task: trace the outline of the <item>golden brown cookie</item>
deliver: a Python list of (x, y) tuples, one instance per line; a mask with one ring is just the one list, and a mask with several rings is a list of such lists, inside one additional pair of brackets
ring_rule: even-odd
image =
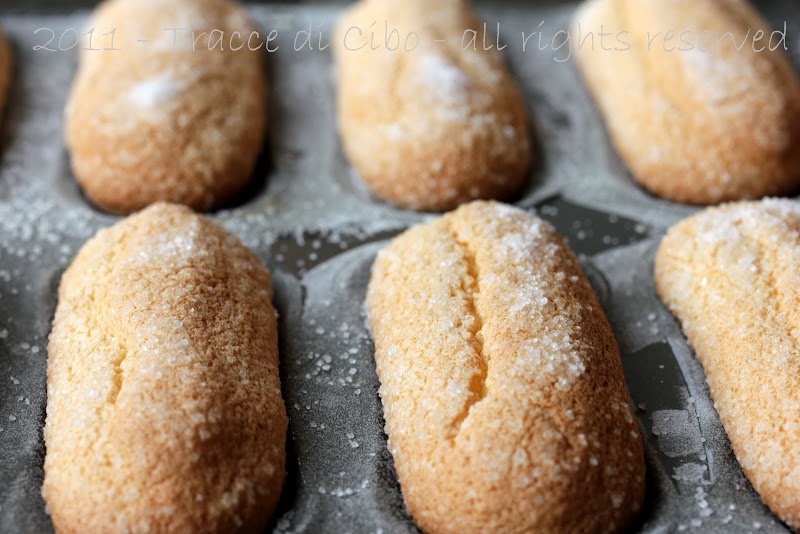
[[(532, 160), (531, 142), (524, 102), (498, 51), (483, 51), (483, 26), (466, 0), (406, 0), (361, 0), (339, 20), (334, 41), (339, 84), (338, 101), (339, 126), (344, 149), (351, 162), (377, 197), (404, 208), (434, 211), (452, 209), (464, 202), (481, 198), (506, 198), (518, 191), (524, 182)], [(462, 37), (469, 28), (478, 31), (477, 50), (469, 46), (462, 50)], [(382, 44), (376, 51), (373, 44)]]
[[(678, 0), (666, 2), (645, 2), (638, 0), (589, 0), (578, 10), (573, 23), (573, 41), (582, 75), (603, 116), (613, 143), (637, 181), (654, 194), (667, 199), (694, 204), (708, 204), (788, 193), (800, 187), (800, 81), (782, 49), (754, 51), (768, 45), (771, 28), (745, 0)], [(766, 36), (754, 43), (753, 39), (760, 30)], [(601, 40), (601, 28), (607, 35)]]
[(84, 246), (61, 280), (58, 305), (49, 342), (45, 475), (42, 493), (58, 533), (133, 532), (261, 532), (276, 507), (284, 478), (287, 418), (280, 390), (276, 314), (273, 304), (270, 273), (242, 243), (210, 221), (176, 205), (157, 204), (108, 229), (102, 230)]
[[(245, 44), (254, 29), (243, 8), (230, 0), (170, 0), (162, 2), (135, 0), (109, 0), (98, 7), (89, 24), (95, 30), (91, 46), (100, 49), (113, 47), (119, 50), (84, 50), (79, 70), (66, 110), (66, 138), (76, 178), (89, 197), (102, 208), (115, 213), (130, 213), (157, 201), (178, 202), (199, 210), (217, 209), (233, 197), (249, 182), (262, 145), (266, 119), (266, 84), (261, 59), (263, 51), (250, 51), (260, 43)], [(113, 39), (108, 33), (115, 29)]]
[(741, 202), (706, 210), (681, 222), (670, 230), (657, 252), (655, 274), (659, 295), (679, 320), (704, 369), (715, 406), (743, 470), (766, 504), (793, 529), (800, 529), (800, 345), (800, 207), (797, 201), (768, 199), (760, 202)]
[(375, 355), (390, 448), (407, 507), (420, 528), (427, 533), (501, 532), (617, 532), (632, 524), (641, 506), (645, 488), (643, 446), (625, 382), (617, 344), (596, 296), (574, 256), (549, 224), (519, 209), (493, 202), (473, 202), (443, 217), (405, 232), (377, 256), (365, 301), (375, 342)]

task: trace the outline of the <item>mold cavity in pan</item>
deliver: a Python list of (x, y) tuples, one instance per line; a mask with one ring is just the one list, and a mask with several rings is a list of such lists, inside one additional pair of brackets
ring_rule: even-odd
[[(537, 191), (545, 177), (553, 173), (553, 169), (558, 168), (558, 163), (576, 143), (572, 139), (572, 119), (568, 110), (561, 109), (558, 102), (553, 102), (547, 93), (534, 88), (520, 88), (526, 90), (523, 98), (526, 103), (528, 111), (528, 126), (531, 133), (531, 145), (532, 163), (528, 171), (527, 180), (513, 198), (508, 201), (522, 207)], [(534, 109), (530, 103), (537, 103)], [(547, 131), (547, 135), (542, 134)]]
[(280, 270), (298, 276), (302, 276), (315, 267), (349, 250), (362, 245), (391, 238), (402, 232), (403, 228), (386, 230), (372, 234), (361, 231), (356, 228), (344, 228), (339, 230), (315, 231), (308, 231), (285, 234), (279, 237), (272, 246), (270, 253), (271, 265)]
[[(661, 533), (672, 532), (675, 527), (673, 518), (666, 514), (663, 508), (663, 502), (668, 499), (676, 497), (677, 492), (673, 482), (664, 466), (660, 461), (657, 452), (649, 442), (645, 441), (646, 485), (645, 498), (638, 518), (630, 532), (646, 532)], [(644, 436), (646, 432), (640, 421), (640, 431)]]
[(627, 383), (640, 420), (646, 431), (644, 435), (657, 454), (657, 458), (667, 472), (673, 485), (678, 480), (698, 483), (711, 481), (711, 471), (696, 409), (684, 376), (672, 350), (666, 341), (649, 345), (638, 351), (622, 356)]
[(72, 208), (88, 209), (98, 214), (109, 215), (109, 213), (103, 210), (93, 203), (86, 195), (78, 183), (71, 169), (70, 158), (68, 151), (65, 148), (59, 161), (57, 175), (55, 179), (54, 189), (56, 193), (65, 204)]
[[(48, 532), (52, 530), (39, 490), (43, 479), (44, 443), (42, 436), (46, 403), (46, 335), (55, 305), (55, 288), (61, 271), (38, 278), (31, 278), (31, 272), (12, 269), (10, 280), (4, 280), (6, 275), (0, 275), (0, 352), (0, 450), (4, 451), (5, 458), (0, 458), (0, 488), (16, 488), (16, 491), (0, 491), (0, 525), (14, 525), (15, 530), (21, 532)], [(4, 262), (2, 272), (9, 267), (8, 257), (3, 254)]]
[(355, 168), (351, 164), (344, 151), (340, 138), (337, 137), (337, 147), (334, 152), (333, 173), (336, 182), (343, 192), (351, 196), (364, 203), (375, 204), (386, 207), (392, 207), (391, 205), (381, 200), (374, 196)]
[[(568, 114), (557, 109), (556, 105), (552, 104), (547, 95), (530, 86), (525, 74), (525, 68), (520, 68), (519, 60), (524, 65), (529, 58), (520, 57), (515, 59), (513, 55), (516, 51), (516, 47), (508, 46), (506, 50), (510, 55), (506, 59), (505, 63), (522, 96), (526, 114), (526, 122), (530, 135), (531, 164), (528, 169), (525, 181), (516, 193), (505, 201), (519, 206), (534, 193), (551, 165), (552, 152), (551, 148), (563, 146), (571, 146), (572, 143), (557, 144), (552, 147), (546, 147), (548, 140), (542, 133), (547, 131), (552, 137), (552, 132), (558, 132), (559, 139), (571, 131), (571, 121)], [(555, 123), (555, 127), (550, 126)]]
[[(298, 486), (294, 509), (281, 519), (280, 524), (287, 529), (295, 529), (294, 521), (303, 521), (306, 531), (325, 532), (344, 522), (354, 531), (374, 531), (381, 528), (388, 532), (416, 531), (405, 515), (398, 484), (387, 448), (371, 343), (362, 312), (362, 305), (372, 262), (377, 251), (383, 243), (371, 243), (342, 253), (306, 272), (301, 279), (276, 271), (276, 304), (281, 315), (281, 358), (283, 387), (294, 447), (298, 457)], [(307, 294), (307, 299), (300, 298), (303, 288)]]
[[(373, 506), (364, 507), (363, 514), (378, 514), (369, 519), (372, 528), (393, 526), (392, 532), (418, 532), (405, 509), (399, 484), (383, 430), (384, 422), (377, 392), (379, 385), (374, 370), (374, 348), (364, 320), (362, 305), (374, 256), (396, 232), (361, 240), (362, 246), (336, 254), (329, 261), (306, 265), (302, 285), (309, 293), (310, 308), (294, 304), (294, 310), (280, 310), (287, 318), (281, 334), (286, 344), (281, 351), (287, 403), (293, 434), (299, 439), (305, 474), (300, 500), (317, 498), (306, 527), (323, 531), (329, 526), (327, 515), (335, 512), (347, 515), (351, 512), (348, 505), (337, 503), (333, 498), (351, 498), (352, 480), (362, 478), (371, 484), (362, 487)], [(648, 495), (641, 522), (658, 516), (657, 504), (663, 492), (676, 492), (669, 477), (673, 466), (663, 461), (654, 446), (648, 446)], [(334, 467), (340, 460), (319, 459), (317, 455), (329, 456), (337, 448), (347, 450), (348, 442), (359, 460), (349, 459), (347, 471), (338, 473), (343, 479), (340, 486), (330, 487), (329, 479), (338, 481)], [(607, 283), (600, 272), (585, 261), (581, 265), (600, 294), (608, 294)], [(342, 376), (359, 376), (362, 382), (355, 391), (365, 395), (361, 404), (353, 406), (348, 394), (353, 390), (348, 383), (341, 383)], [(309, 240), (299, 244), (291, 235), (286, 243), (277, 243), (274, 250), (290, 251), (286, 245), (296, 246), (298, 251), (308, 250)], [(339, 321), (343, 317), (360, 317), (360, 322), (343, 326)], [(682, 381), (682, 376), (673, 357), (669, 369)], [(355, 345), (346, 354), (347, 360), (336, 355), (354, 341)], [(365, 458), (357, 450), (371, 445), (375, 448)], [(659, 390), (644, 384), (645, 395), (656, 395)], [(283, 524), (293, 528), (294, 514), (289, 514)], [(657, 363), (673, 353), (660, 353), (656, 347)], [(651, 425), (642, 420), (643, 436)], [(319, 235), (305, 234), (304, 239), (313, 239)], [(653, 371), (634, 369), (633, 374)], [(305, 427), (314, 429), (311, 436)]]
[(555, 196), (533, 205), (537, 215), (551, 223), (566, 240), (573, 251), (578, 255), (594, 255), (618, 247), (631, 245), (649, 237), (651, 229), (648, 225), (614, 214), (609, 214), (573, 203), (560, 196)]

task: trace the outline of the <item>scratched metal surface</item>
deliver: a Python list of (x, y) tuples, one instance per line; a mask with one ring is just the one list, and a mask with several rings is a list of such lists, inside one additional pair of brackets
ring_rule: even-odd
[[(275, 273), (280, 323), (283, 392), (290, 418), (289, 475), (281, 509), (269, 530), (281, 532), (417, 532), (406, 514), (386, 443), (369, 336), (365, 328), (361, 305), (373, 256), (394, 234), (430, 216), (394, 209), (371, 198), (342, 155), (335, 128), (335, 77), (329, 51), (292, 52), (293, 33), (312, 25), (327, 34), (341, 4), (302, 2), (249, 7), (262, 28), (279, 30), (281, 49), (266, 59), (271, 86), (269, 139), (253, 185), (234, 205), (212, 216), (259, 254)], [(557, 63), (550, 52), (523, 53), (517, 35), (538, 29), (549, 36), (565, 26), (575, 4), (550, 0), (531, 4), (483, 4), (479, 9), (491, 26), (500, 21), (508, 60), (527, 98), (542, 160), (516, 204), (538, 212), (569, 239), (599, 295), (620, 342), (627, 378), (648, 446), (648, 496), (638, 532), (787, 532), (765, 508), (740, 471), (710, 399), (701, 369), (675, 322), (655, 296), (651, 274), (653, 254), (665, 229), (694, 210), (656, 199), (635, 186), (612, 148), (571, 61)], [(61, 137), (63, 105), (76, 68), (77, 52), (32, 51), (41, 41), (36, 28), (51, 28), (57, 36), (86, 22), (85, 2), (36, 0), (21, 2), (4, 0), (0, 20), (15, 46), (16, 75), (3, 125), (0, 170), (0, 533), (53, 531), (39, 492), (45, 450), (42, 437), (46, 398), (46, 339), (55, 305), (58, 279), (79, 248), (94, 232), (118, 220), (92, 207), (75, 185)], [(800, 5), (790, 0), (758, 3), (776, 26), (786, 20), (800, 32)], [(799, 55), (791, 39), (795, 63)]]

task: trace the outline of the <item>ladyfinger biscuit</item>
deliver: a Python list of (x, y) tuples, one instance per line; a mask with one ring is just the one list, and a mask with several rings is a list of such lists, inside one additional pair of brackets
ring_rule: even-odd
[[(788, 193), (800, 186), (800, 81), (782, 50), (769, 51), (770, 27), (745, 0), (677, 0), (666, 2), (631, 0), (590, 0), (581, 7), (574, 19), (573, 36), (580, 41), (577, 54), (578, 65), (607, 125), (613, 143), (634, 176), (647, 189), (662, 198), (694, 204), (708, 204)], [(606, 32), (605, 41), (601, 41), (600, 32)]]
[(221, 228), (183, 207), (159, 203), (96, 235), (84, 246), (62, 278), (49, 347), (43, 495), (58, 533), (143, 532), (261, 532), (276, 507), (285, 475), (285, 446), (287, 419), (279, 382), (276, 313), (272, 303), (271, 274), (249, 250)]
[(800, 359), (800, 214), (800, 205), (796, 201), (767, 199), (760, 202), (742, 202), (706, 210), (678, 224), (669, 231), (658, 251), (655, 264), (655, 276), (659, 295), (679, 320), (704, 369), (714, 403), (742, 468), (766, 504), (793, 529), (800, 529)]
[(344, 149), (351, 162), (377, 197), (404, 208), (437, 211), (451, 209), (464, 202), (481, 198), (506, 198), (518, 191), (525, 179), (533, 157), (525, 109), (520, 93), (496, 50), (485, 51), (481, 43), (476, 50), (467, 43), (462, 50), (462, 38), (467, 30), (484, 31), (467, 0), (411, 0), (400, 2), (389, 0), (361, 0), (341, 18), (336, 31), (336, 57), (339, 85), (338, 102), (339, 126)]
[(13, 64), (13, 60), (11, 48), (3, 32), (0, 30), (0, 113), (4, 110), (6, 101), (8, 94), (11, 81)]
[(91, 46), (100, 50), (85, 50), (66, 110), (66, 139), (75, 176), (91, 200), (104, 209), (117, 213), (130, 213), (160, 200), (179, 203), (201, 210), (217, 209), (232, 198), (249, 182), (262, 145), (265, 126), (266, 84), (259, 53), (251, 50), (264, 43), (250, 38), (254, 29), (243, 8), (228, 0), (109, 0), (98, 7), (88, 26), (95, 30)]
[(615, 338), (593, 291), (574, 256), (549, 224), (519, 209), (492, 202), (472, 202), (443, 217), (405, 232), (377, 256), (365, 303), (375, 343), (375, 356), (390, 448), (408, 510), (426, 533), (515, 532), (617, 532), (630, 525), (641, 506), (645, 488), (643, 447), (627, 389)]

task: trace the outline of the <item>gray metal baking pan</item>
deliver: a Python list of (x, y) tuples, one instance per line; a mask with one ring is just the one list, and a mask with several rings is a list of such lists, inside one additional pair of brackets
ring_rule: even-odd
[[(329, 50), (293, 52), (291, 38), (310, 24), (327, 35), (343, 4), (320, 2), (249, 5), (252, 14), (262, 28), (277, 29), (284, 46), (266, 60), (271, 87), (269, 137), (253, 185), (236, 203), (211, 216), (239, 237), (274, 270), (280, 322), (283, 391), (290, 419), (288, 478), (280, 510), (269, 530), (278, 532), (417, 533), (404, 508), (385, 437), (371, 344), (361, 308), (373, 256), (393, 235), (431, 216), (399, 210), (372, 199), (344, 158), (336, 132), (335, 75)], [(499, 21), (508, 48), (504, 51), (526, 97), (541, 159), (527, 187), (515, 203), (551, 221), (569, 240), (599, 294), (621, 346), (628, 383), (647, 442), (649, 495), (636, 531), (650, 533), (691, 531), (721, 533), (789, 531), (762, 504), (738, 465), (712, 404), (702, 371), (677, 324), (655, 295), (651, 273), (654, 250), (666, 229), (695, 210), (654, 198), (635, 185), (609, 143), (603, 126), (571, 61), (555, 61), (552, 51), (522, 52), (514, 35), (539, 29), (545, 38), (565, 27), (576, 3), (544, 0), (535, 3), (507, 2), (477, 4), (491, 28)], [(42, 435), (46, 401), (46, 347), (60, 275), (82, 245), (94, 232), (119, 220), (93, 207), (76, 187), (62, 139), (62, 112), (77, 62), (77, 51), (34, 52), (44, 26), (58, 35), (85, 22), (90, 4), (81, 1), (3, 0), (0, 21), (13, 42), (16, 59), (15, 79), (3, 124), (0, 158), (0, 532), (52, 532), (52, 526), (40, 494), (45, 450)], [(759, 1), (758, 5), (776, 27), (787, 21), (795, 65), (800, 57), (792, 32), (800, 23), (800, 4), (792, 0)]]

